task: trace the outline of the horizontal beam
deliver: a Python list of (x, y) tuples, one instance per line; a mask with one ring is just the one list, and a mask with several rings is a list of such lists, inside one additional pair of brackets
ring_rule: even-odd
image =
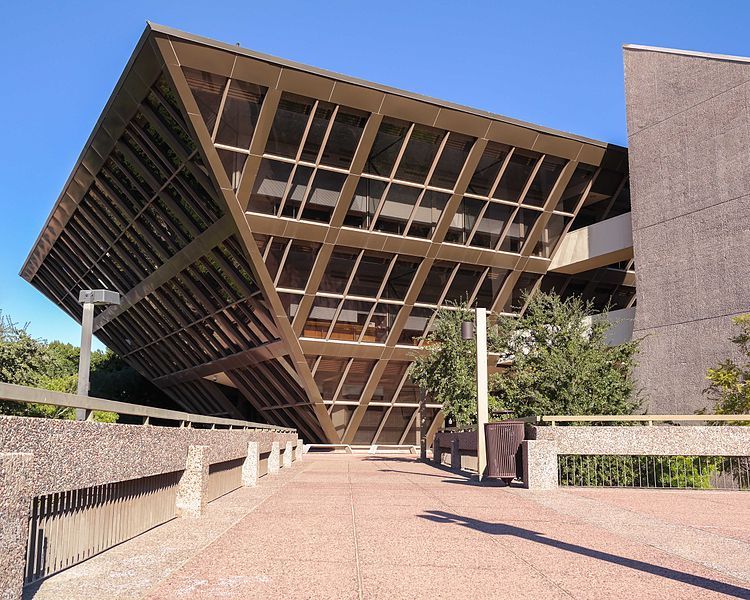
[(579, 415), (575, 416), (565, 415), (549, 415), (537, 417), (537, 422), (542, 423), (548, 423), (552, 425), (565, 422), (642, 422), (651, 425), (655, 422), (707, 422), (711, 421), (740, 422), (750, 422), (750, 414), (737, 414), (733, 415), (721, 414), (692, 414), (688, 415)]
[(249, 428), (293, 433), (295, 429), (241, 420), (208, 416), (138, 405), (92, 397), (66, 393), (5, 383), (0, 383), (0, 400), (27, 403), (34, 403), (94, 411), (112, 412), (117, 414), (141, 417), (145, 419), (155, 419), (175, 421), (187, 424), (202, 424), (218, 426)]

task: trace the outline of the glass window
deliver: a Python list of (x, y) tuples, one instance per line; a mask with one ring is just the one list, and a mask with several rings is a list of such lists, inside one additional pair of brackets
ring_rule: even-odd
[(321, 338), (326, 338), (330, 326), (334, 319), (336, 312), (341, 300), (337, 299), (317, 296), (314, 301), (313, 305), (304, 326), (302, 337)]
[(303, 219), (329, 223), (340, 193), (346, 179), (346, 174), (319, 169), (315, 175), (309, 195), (302, 214)]
[(183, 67), (183, 71), (194, 98), (208, 130), (209, 134), (213, 133), (221, 100), (227, 79), (226, 77), (193, 69), (188, 67)]
[(304, 290), (310, 273), (312, 269), (320, 247), (320, 244), (310, 242), (298, 241), (294, 241), (287, 255), (278, 284), (279, 287)]
[(495, 249), (507, 223), (515, 210), (513, 206), (492, 202), (490, 202), (480, 222), (470, 243), (471, 246)]
[(446, 132), (438, 129), (421, 125), (415, 125), (397, 170), (396, 179), (423, 184), (432, 165)]
[(267, 159), (263, 159), (260, 164), (259, 170), (255, 179), (247, 210), (253, 212), (265, 214), (276, 214), (284, 194), (292, 169), (293, 165)]
[(359, 401), (362, 392), (375, 366), (376, 361), (370, 360), (354, 359), (346, 376), (340, 395), (338, 399), (342, 400)]
[(349, 294), (357, 296), (376, 297), (385, 277), (388, 267), (393, 257), (391, 255), (378, 252), (366, 251), (363, 255), (349, 291)]
[(452, 263), (441, 261), (435, 261), (427, 277), (419, 294), (417, 301), (421, 303), (432, 304), (437, 304), (452, 272), (455, 265)]
[(489, 142), (485, 149), (474, 174), (468, 186), (467, 191), (469, 193), (485, 196), (489, 195), (499, 172), (506, 157), (511, 148), (507, 145), (494, 142)]
[(534, 248), (533, 255), (546, 258), (550, 258), (567, 225), (572, 218), (553, 213), (550, 217), (542, 232), (542, 236)]
[(434, 232), (435, 228), (450, 197), (449, 194), (432, 190), (426, 190), (414, 213), (411, 224), (407, 233), (408, 236), (430, 239)]
[(567, 161), (564, 159), (546, 155), (532, 182), (527, 193), (522, 202), (527, 205), (543, 207), (548, 197), (559, 177), (560, 173)]
[(309, 182), (314, 168), (302, 165), (297, 165), (293, 176), (281, 214), (286, 217), (295, 218), (299, 217), (299, 208), (305, 196)]
[(383, 290), (383, 298), (391, 300), (404, 300), (418, 268), (421, 263), (421, 259), (407, 256), (399, 256), (390, 272), (387, 282)]
[(538, 280), (540, 279), (541, 275), (533, 273), (523, 273), (517, 281), (513, 289), (509, 298), (506, 302), (504, 308), (504, 312), (518, 312), (523, 309), (527, 294), (531, 293)]
[(336, 390), (345, 371), (349, 359), (345, 359), (322, 356), (314, 375), (314, 378), (323, 399), (328, 401), (333, 400)]
[(369, 229), (387, 184), (382, 181), (362, 177), (360, 179), (353, 199), (344, 221), (344, 225), (364, 229)]
[(215, 142), (243, 149), (249, 149), (252, 137), (257, 121), (261, 105), (267, 89), (254, 84), (236, 80), (232, 80), (229, 87)]
[(312, 162), (316, 162), (322, 144), (334, 110), (335, 106), (325, 102), (319, 102), (307, 135), (301, 156), (301, 160)]
[(390, 332), (397, 315), (401, 307), (396, 305), (380, 303), (376, 306), (369, 323), (365, 335), (361, 341), (379, 343), (385, 343), (387, 337)]
[(445, 237), (445, 241), (460, 244), (465, 244), (483, 207), (487, 203), (485, 201), (464, 197), (461, 202), (452, 220)]
[(349, 169), (369, 114), (364, 112), (340, 106), (336, 116), (320, 162), (325, 165), (345, 169)]
[(398, 344), (411, 345), (418, 345), (419, 338), (426, 333), (427, 326), (433, 314), (433, 309), (421, 307), (413, 307), (409, 316), (407, 319), (398, 341)]
[(451, 132), (445, 145), (429, 183), (432, 186), (449, 189), (453, 189), (470, 150), (475, 142), (475, 138), (460, 134)]
[(247, 155), (218, 148), (217, 151), (225, 170), (231, 186), (234, 191), (238, 189), (245, 163), (247, 159)]
[(402, 234), (404, 233), (408, 220), (415, 205), (418, 197), (422, 189), (414, 187), (397, 184), (391, 184), (386, 196), (383, 206), (375, 224), (375, 230), (391, 233)]
[(292, 158), (296, 157), (306, 126), (314, 104), (314, 100), (285, 92), (281, 97), (270, 132), (265, 152), (270, 154)]
[(510, 158), (507, 166), (493, 195), (496, 199), (505, 200), (511, 202), (517, 202), (526, 186), (529, 178), (540, 156), (538, 153), (516, 148)]
[(444, 303), (454, 302), (455, 303), (468, 302), (473, 294), (485, 270), (485, 267), (473, 266), (461, 266), (456, 273), (445, 297)]
[(322, 279), (319, 287), (320, 291), (326, 292), (343, 294), (356, 262), (356, 259), (359, 254), (359, 250), (344, 248), (336, 248), (332, 253)]
[(345, 300), (342, 304), (341, 310), (331, 333), (330, 339), (345, 341), (358, 341), (367, 324), (369, 314), (373, 306), (373, 302), (350, 300)]
[(575, 210), (584, 192), (595, 172), (597, 168), (581, 162), (576, 168), (570, 180), (558, 202), (555, 210), (565, 212), (573, 213)]
[(293, 320), (296, 315), (299, 308), (299, 304), (302, 298), (301, 295), (286, 293), (281, 292), (279, 296), (286, 313), (290, 320)]
[(491, 308), (509, 272), (508, 270), (492, 267), (489, 270), (481, 285), (476, 297), (475, 302), (476, 306), (486, 308)]
[(355, 444), (373, 444), (374, 436), (378, 429), (386, 411), (386, 407), (382, 406), (372, 406), (368, 406), (356, 431), (353, 436), (352, 441)]
[(539, 211), (523, 208), (518, 210), (513, 222), (503, 240), (501, 244), (500, 250), (508, 252), (519, 253), (524, 243), (531, 231), (536, 221), (542, 213)]
[(371, 151), (364, 168), (365, 173), (389, 177), (410, 125), (408, 122), (386, 117), (382, 121)]
[(268, 250), (268, 254), (265, 259), (265, 263), (271, 277), (271, 278), (275, 279), (280, 265), (283, 259), (289, 240), (283, 239), (274, 239), (271, 244), (270, 248)]
[[(404, 375), (410, 364), (410, 362), (390, 360), (387, 364), (373, 394), (372, 401), (384, 402), (388, 402), (392, 401), (400, 385)], [(399, 432), (399, 436), (407, 424), (403, 423)], [(407, 410), (414, 411), (413, 407)]]
[(606, 215), (607, 219), (624, 214), (631, 211), (631, 205), (629, 181), (626, 181)]

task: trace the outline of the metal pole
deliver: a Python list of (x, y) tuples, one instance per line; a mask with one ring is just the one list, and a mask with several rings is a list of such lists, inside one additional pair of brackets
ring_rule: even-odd
[(477, 396), (478, 400), (477, 415), (478, 449), (478, 474), (480, 482), (484, 478), (487, 462), (484, 424), (488, 422), (489, 415), (488, 406), (488, 382), (487, 359), (487, 317), (485, 308), (477, 307), (475, 312), (477, 357)]
[[(89, 392), (89, 383), (92, 337), (94, 309), (94, 304), (86, 301), (83, 305), (83, 309), (80, 352), (78, 379), (77, 394), (83, 396), (88, 396)], [(83, 409), (76, 409), (76, 420), (86, 420), (90, 415), (90, 411)]]

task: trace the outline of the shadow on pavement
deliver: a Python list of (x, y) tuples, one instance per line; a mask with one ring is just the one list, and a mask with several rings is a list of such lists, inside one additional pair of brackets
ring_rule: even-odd
[(592, 558), (623, 566), (708, 590), (739, 598), (750, 599), (750, 589), (683, 572), (638, 560), (624, 557), (547, 537), (543, 534), (530, 530), (500, 523), (493, 523), (436, 510), (430, 510), (419, 517), (435, 522), (460, 525), (491, 535), (500, 535), (513, 536)]

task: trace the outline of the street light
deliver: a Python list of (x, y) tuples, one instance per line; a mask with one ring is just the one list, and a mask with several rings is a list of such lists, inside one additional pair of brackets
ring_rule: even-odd
[(487, 360), (487, 314), (486, 309), (477, 307), (475, 311), (475, 322), (463, 321), (461, 329), (462, 339), (469, 341), (476, 335), (476, 344), (477, 348), (476, 359), (477, 393), (477, 414), (478, 474), (480, 482), (484, 478), (487, 463), (484, 425), (488, 422), (488, 383)]
[[(81, 339), (77, 391), (77, 395), (88, 396), (89, 390), (89, 381), (94, 309), (94, 305), (120, 305), (120, 296), (118, 292), (106, 290), (80, 290), (79, 295), (79, 301), (83, 306)], [(76, 420), (87, 420), (91, 412), (84, 409), (76, 409)]]

